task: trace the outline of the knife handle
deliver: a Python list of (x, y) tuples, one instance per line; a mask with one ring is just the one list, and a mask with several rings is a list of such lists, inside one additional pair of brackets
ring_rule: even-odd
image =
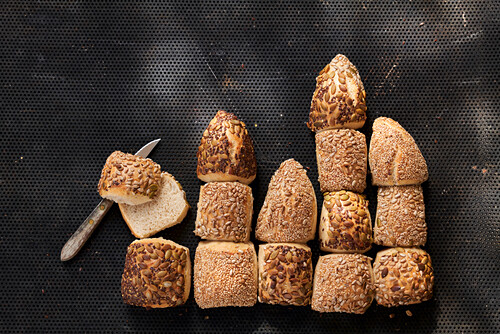
[(83, 223), (65, 244), (61, 252), (61, 261), (66, 261), (71, 259), (78, 253), (85, 243), (89, 238), (113, 204), (113, 201), (107, 199), (103, 199), (85, 220)]

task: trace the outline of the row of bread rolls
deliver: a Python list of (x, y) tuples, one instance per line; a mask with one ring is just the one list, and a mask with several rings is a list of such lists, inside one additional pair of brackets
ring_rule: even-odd
[[(332, 254), (320, 256), (313, 275), (312, 254), (309, 246), (292, 243), (267, 243), (259, 246), (258, 258), (252, 242), (202, 241), (197, 247), (194, 266), (194, 297), (200, 308), (226, 307), (230, 306), (251, 307), (258, 302), (288, 306), (306, 306), (310, 304), (313, 310), (321, 312), (342, 312), (363, 314), (375, 298), (379, 305), (389, 306), (409, 305), (431, 299), (434, 279), (432, 264), (429, 255), (419, 248), (392, 248), (379, 252), (372, 267), (370, 258), (361, 254)], [(121, 288), (123, 300), (130, 305), (152, 308), (174, 307), (184, 304), (189, 297), (191, 284), (191, 266), (188, 248), (162, 238), (135, 240), (127, 249)]]

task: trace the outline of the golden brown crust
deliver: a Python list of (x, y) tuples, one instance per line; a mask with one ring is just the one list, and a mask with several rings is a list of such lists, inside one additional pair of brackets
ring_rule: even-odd
[(259, 246), (259, 302), (271, 304), (277, 304), (286, 306), (291, 305), (300, 306), (309, 305), (312, 293), (313, 274), (311, 249), (305, 245), (289, 243), (274, 243), (272, 244), (264, 244)]
[(198, 210), (194, 233), (203, 239), (212, 240), (243, 242), (249, 241), (250, 237), (253, 208), (253, 202), (252, 189), (248, 186), (238, 182), (212, 182), (201, 186), (198, 206)]
[(373, 269), (375, 278), (376, 294), (375, 298), (378, 304), (384, 306), (388, 307), (414, 304), (429, 300), (432, 296), (433, 292), (434, 277), (432, 263), (429, 254), (419, 248), (401, 248), (397, 247), (378, 252), (375, 260)]
[(316, 149), (320, 188), (322, 192), (346, 190), (362, 193), (366, 187), (367, 161), (367, 151), (365, 135), (357, 131), (349, 129), (337, 129), (335, 130), (328, 130), (316, 133)]
[(191, 266), (189, 254), (189, 249), (172, 241), (161, 238), (146, 239), (137, 240), (131, 243), (127, 250), (125, 265), (122, 280), (121, 287), (122, 297), (125, 303), (136, 306), (140, 306), (150, 308), (161, 308), (177, 306), (185, 303), (188, 298), (191, 284)]
[(362, 81), (357, 68), (344, 55), (338, 54), (320, 73), (317, 79), (316, 88), (311, 103), (309, 120), (307, 126), (313, 131), (317, 132), (330, 129), (339, 128), (348, 128), (357, 129), (362, 127), (366, 120), (366, 95)]
[(325, 193), (321, 217), (319, 238), (321, 250), (331, 252), (349, 252), (363, 253), (367, 251), (371, 248), (372, 240), (372, 231), (370, 214), (368, 208), (368, 202), (364, 195), (346, 191)]
[(108, 158), (103, 168), (98, 186), (99, 193), (102, 197), (111, 199), (118, 202), (133, 205), (141, 204), (152, 200), (155, 196), (161, 180), (161, 166), (150, 159), (146, 159), (135, 155), (123, 153), (119, 151), (114, 151)]
[(258, 275), (257, 258), (253, 244), (249, 242), (245, 243), (236, 243), (228, 242), (210, 241), (208, 242), (200, 242), (196, 251), (194, 269), (194, 294), (196, 302), (200, 308), (208, 308), (232, 306), (254, 306), (257, 300), (257, 279)]
[(373, 133), (371, 139), (370, 146), (369, 159), (373, 185), (381, 186), (404, 185), (417, 185), (425, 182), (428, 178), (428, 171), (425, 159), (411, 135), (397, 122), (389, 118), (380, 117), (375, 120), (373, 127)]
[(363, 314), (368, 309), (372, 302), (375, 294), (374, 280), (372, 267), (370, 258), (360, 254), (330, 254), (319, 258), (314, 275), (314, 280), (312, 300), (312, 309), (321, 312), (343, 312), (359, 314)]
[(418, 185), (412, 185), (408, 186), (401, 186), (379, 187), (378, 189), (376, 222), (374, 228), (374, 242), (380, 245), (393, 247), (400, 246), (404, 247), (425, 245), (427, 238), (427, 228), (425, 220), (425, 209), (422, 186)]
[(198, 160), (197, 169), (197, 174), (199, 179), (206, 182), (223, 181), (231, 182), (238, 181), (248, 185), (255, 179), (257, 168), (253, 144), (252, 140), (244, 123), (238, 120), (234, 114), (223, 111), (219, 111), (212, 120), (203, 134), (197, 155)]
[(291, 242), (304, 243), (310, 240), (314, 239), (316, 229), (317, 215), (317, 203), (314, 189), (302, 165), (293, 159), (289, 159), (282, 163), (271, 179), (263, 206), (258, 217), (256, 229), (256, 238), (262, 241), (271, 242)]

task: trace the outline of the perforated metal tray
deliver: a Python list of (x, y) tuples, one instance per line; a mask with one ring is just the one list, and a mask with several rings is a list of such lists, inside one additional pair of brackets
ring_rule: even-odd
[[(500, 3), (492, 1), (289, 1), (255, 2), (193, 0), (179, 3), (147, 1), (109, 3), (105, 1), (2, 1), (0, 5), (0, 107), (1, 112), (0, 161), (1, 226), (0, 249), (0, 332), (51, 333), (88, 332), (268, 332), (272, 333), (335, 332), (383, 333), (396, 331), (418, 333), (500, 332), (500, 279), (499, 145)], [(134, 239), (115, 206), (80, 254), (68, 264), (59, 262), (60, 248), (99, 200), (96, 187), (104, 159), (115, 149), (133, 152), (151, 139), (163, 138), (151, 157), (182, 182), (192, 208), (184, 222), (159, 234), (189, 247), (193, 257), (198, 240), (192, 232), (200, 183), (195, 176), (196, 149), (204, 129), (218, 108), (234, 112), (247, 124), (255, 143), (259, 175), (253, 186), (256, 215), (262, 206), (269, 179), (282, 161), (292, 156), (308, 168), (320, 202), (313, 134), (305, 126), (317, 73), (338, 53), (344, 53), (359, 68), (366, 88), (369, 120), (362, 130), (369, 139), (374, 118), (382, 115), (397, 119), (414, 137), (428, 162), (430, 178), (424, 185), (429, 239), (425, 249), (431, 254), (436, 271), (435, 299), (420, 305), (390, 309), (373, 305), (364, 316), (316, 313), (307, 308), (291, 308), (258, 304), (254, 308), (200, 310), (192, 298), (181, 308), (149, 311), (124, 305), (120, 296), (120, 282), (127, 245)], [(373, 216), (375, 209), (375, 188), (367, 188)], [(317, 242), (311, 242), (315, 263), (319, 254)], [(376, 247), (368, 254), (373, 257), (380, 248)]]

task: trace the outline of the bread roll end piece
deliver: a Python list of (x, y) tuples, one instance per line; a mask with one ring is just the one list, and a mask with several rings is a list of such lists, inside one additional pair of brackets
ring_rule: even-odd
[(128, 248), (121, 286), (122, 297), (125, 303), (136, 306), (151, 308), (162, 308), (179, 306), (185, 303), (189, 296), (191, 281), (191, 265), (189, 253), (189, 249), (172, 241), (161, 238), (152, 238), (133, 241)]
[(146, 159), (135, 155), (123, 153), (119, 151), (114, 151), (108, 158), (102, 170), (101, 177), (98, 186), (98, 190), (101, 197), (109, 199), (117, 203), (122, 203), (132, 205), (139, 205), (150, 201), (155, 197), (158, 190), (161, 178), (161, 166), (150, 159)]

